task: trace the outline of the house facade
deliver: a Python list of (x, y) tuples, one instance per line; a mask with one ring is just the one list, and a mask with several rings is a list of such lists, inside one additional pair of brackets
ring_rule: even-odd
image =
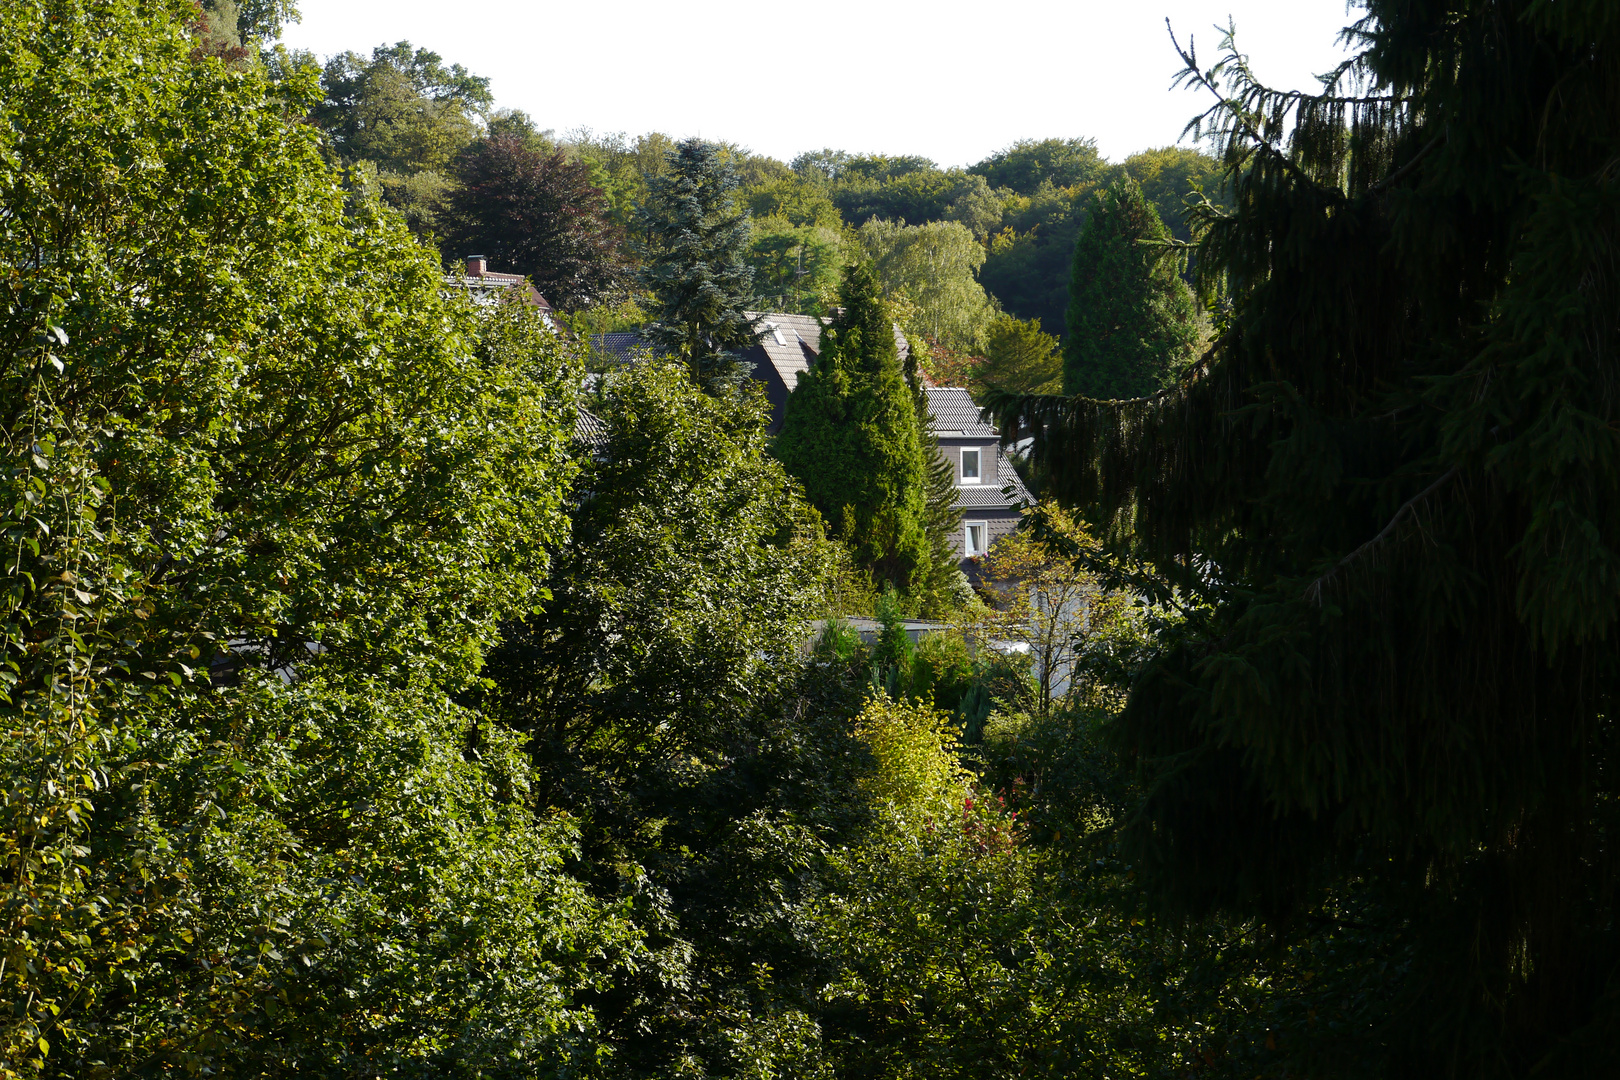
[(980, 410), (964, 387), (939, 387), (926, 389), (940, 455), (951, 464), (956, 476), (957, 504), (964, 518), (955, 543), (965, 571), (971, 571), (990, 546), (1017, 527), (1023, 508), (1034, 501), (1002, 449), (999, 430), (981, 419)]

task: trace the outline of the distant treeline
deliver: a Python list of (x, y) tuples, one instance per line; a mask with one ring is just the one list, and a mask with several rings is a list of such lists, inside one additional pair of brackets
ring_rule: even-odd
[[(953, 348), (982, 351), (995, 310), (1039, 321), (1049, 333), (1064, 334), (1070, 259), (1094, 194), (1129, 174), (1177, 239), (1189, 240), (1185, 211), (1191, 199), (1224, 200), (1218, 161), (1198, 150), (1176, 147), (1145, 150), (1116, 163), (1104, 159), (1091, 138), (1020, 140), (964, 170), (916, 156), (852, 153), (828, 148), (804, 153), (787, 163), (723, 143), (740, 182), (738, 196), (754, 218), (751, 258), (762, 307), (819, 313), (837, 289), (842, 266), (857, 252), (875, 260), (901, 309), (916, 308), (918, 327)], [(436, 237), (448, 262), (461, 256), (470, 231), (455, 218), (455, 199), (479, 153), (494, 139), (579, 166), (577, 180), (600, 190), (600, 208), (617, 235), (620, 259), (634, 261), (635, 211), (675, 141), (667, 134), (602, 134), (583, 129), (559, 135), (520, 111), (496, 108), (487, 81), (425, 49), (402, 43), (326, 59), (321, 76), (324, 100), (312, 118), (327, 132), (329, 150), (357, 185), (370, 187), (405, 214), (413, 229)], [(282, 62), (305, 63), (314, 58), (293, 56)]]

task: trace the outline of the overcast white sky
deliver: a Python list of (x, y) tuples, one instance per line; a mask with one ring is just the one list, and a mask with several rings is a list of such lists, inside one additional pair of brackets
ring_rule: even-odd
[(490, 79), (498, 106), (524, 109), (544, 128), (696, 135), (733, 141), (786, 161), (802, 151), (830, 147), (852, 151), (924, 155), (945, 166), (970, 164), (1019, 138), (1090, 136), (1109, 159), (1176, 141), (1186, 121), (1207, 102), (1193, 92), (1167, 89), (1180, 64), (1165, 32), (1167, 15), (1182, 40), (1195, 37), (1202, 67), (1216, 58), (1217, 25), (1235, 19), (1239, 44), (1265, 82), (1314, 90), (1314, 77), (1345, 56), (1335, 41), (1338, 30), (1359, 15), (1339, 0), (1004, 0), (1000, 3), (903, 3), (896, 0), (830, 0), (796, 4), (715, 0), (487, 4), (441, 0), (300, 0), (304, 21), (285, 30), (286, 44), (327, 55), (406, 39)]

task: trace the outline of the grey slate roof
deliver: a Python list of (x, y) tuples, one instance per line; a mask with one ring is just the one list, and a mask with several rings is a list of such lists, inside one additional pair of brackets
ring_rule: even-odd
[(591, 447), (600, 447), (607, 443), (609, 432), (607, 426), (601, 419), (581, 406), (578, 411), (574, 427), (574, 436), (577, 441)]
[(601, 358), (621, 362), (627, 362), (638, 358), (643, 352), (650, 351), (650, 347), (639, 331), (620, 331), (591, 336), (589, 340), (591, 351)]
[(812, 316), (778, 313), (747, 312), (750, 317), (757, 317), (756, 327), (759, 337), (759, 345), (789, 392), (796, 389), (798, 375), (807, 370), (819, 354), (822, 328), (819, 320)]
[[(798, 375), (808, 369), (820, 353), (822, 325), (816, 316), (766, 312), (745, 312), (750, 317), (756, 319), (759, 346), (789, 392), (796, 389)], [(649, 347), (638, 331), (623, 331), (592, 336), (590, 340), (592, 351), (605, 358), (623, 362), (638, 359), (641, 351)], [(904, 335), (896, 325), (894, 332), (897, 347), (902, 361), (908, 356), (909, 347)], [(753, 350), (744, 350), (745, 357)]]
[(994, 509), (1006, 510), (1017, 507), (1022, 503), (1033, 505), (1034, 500), (1009, 460), (1004, 455), (997, 453), (997, 482), (977, 485), (965, 485), (958, 488), (958, 504), (964, 511)]
[(988, 439), (999, 439), (999, 434), (994, 427), (980, 419), (980, 409), (973, 401), (967, 389), (956, 387), (927, 388), (929, 407), (933, 417), (937, 435), (944, 437), (962, 437)]
[[(765, 312), (746, 312), (748, 316), (755, 318), (760, 346), (789, 392), (796, 389), (798, 376), (814, 362), (821, 350), (822, 323), (816, 316)], [(909, 344), (897, 324), (894, 333), (897, 348), (902, 362), (909, 356)]]
[[(929, 406), (934, 422), (936, 435), (943, 439), (959, 439), (999, 441), (999, 433), (995, 427), (981, 419), (979, 406), (974, 403), (968, 390), (957, 387), (927, 388)], [(995, 454), (997, 469), (996, 482), (959, 486), (957, 504), (963, 511), (1010, 510), (1022, 504), (1033, 504), (1034, 500), (1005, 454), (997, 447)]]

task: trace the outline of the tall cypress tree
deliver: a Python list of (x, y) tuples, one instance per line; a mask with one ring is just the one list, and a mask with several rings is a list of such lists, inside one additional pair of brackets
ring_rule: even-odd
[(744, 312), (753, 294), (753, 272), (747, 261), (751, 228), (748, 211), (736, 207), (733, 196), (739, 181), (717, 146), (691, 137), (666, 154), (666, 172), (648, 179), (648, 194), (636, 217), (642, 236), (639, 253), (643, 256), (642, 282), (655, 297), (656, 319), (645, 333), (656, 349), (683, 360), (699, 383), (706, 386), (734, 385), (747, 376), (734, 354), (756, 342), (754, 323)]
[(960, 569), (956, 538), (961, 536), (963, 514), (959, 504), (955, 465), (938, 450), (938, 437), (919, 363), (920, 350), (915, 342), (909, 340), (904, 372), (918, 420), (918, 439), (926, 460), (924, 529), (928, 539), (930, 558), (917, 608), (924, 617), (944, 617), (961, 608), (972, 596), (972, 586)]
[(1620, 190), (1614, 161), (1620, 142), (1620, 26), (1613, 5), (1497, 0), (1369, 0), (1348, 76), (1316, 98), (1274, 92), (1255, 82), (1230, 40), (1222, 86), (1188, 53), (1183, 78), (1216, 93), (1202, 124), (1223, 143), (1236, 209), (1206, 218), (1197, 261), (1204, 288), (1230, 296), (1233, 314), (1206, 361), (1183, 383), (1144, 402), (1002, 398), (1002, 426), (1031, 423), (1051, 492), (1098, 507), (1118, 549), (1154, 566), (1164, 583), (1203, 602), (1139, 677), (1115, 734), (1151, 770), (1132, 862), (1158, 899), (1185, 912), (1264, 913), (1280, 926), (1311, 928), (1315, 982), (1278, 993), (1299, 1021), (1278, 1037), (1277, 1074), (1400, 1077), (1596, 1076), (1620, 1074), (1620, 934), (1620, 789), (1614, 721), (1620, 701)]
[(799, 376), (797, 388), (787, 401), (782, 427), (774, 446), (776, 455), (804, 485), (807, 496), (853, 550), (858, 563), (913, 597), (928, 579), (931, 551), (926, 526), (928, 461), (921, 442), (914, 398), (901, 367), (890, 313), (884, 303), (871, 264), (861, 263), (848, 270), (841, 291), (841, 311), (823, 335), (824, 349), (814, 367)]
[(1171, 383), (1190, 359), (1198, 337), (1194, 299), (1166, 252), (1170, 233), (1135, 181), (1127, 176), (1094, 196), (1086, 223), (1076, 243), (1072, 265), (1064, 351), (1064, 388), (1067, 393), (1093, 398), (1119, 399), (1143, 396)]

